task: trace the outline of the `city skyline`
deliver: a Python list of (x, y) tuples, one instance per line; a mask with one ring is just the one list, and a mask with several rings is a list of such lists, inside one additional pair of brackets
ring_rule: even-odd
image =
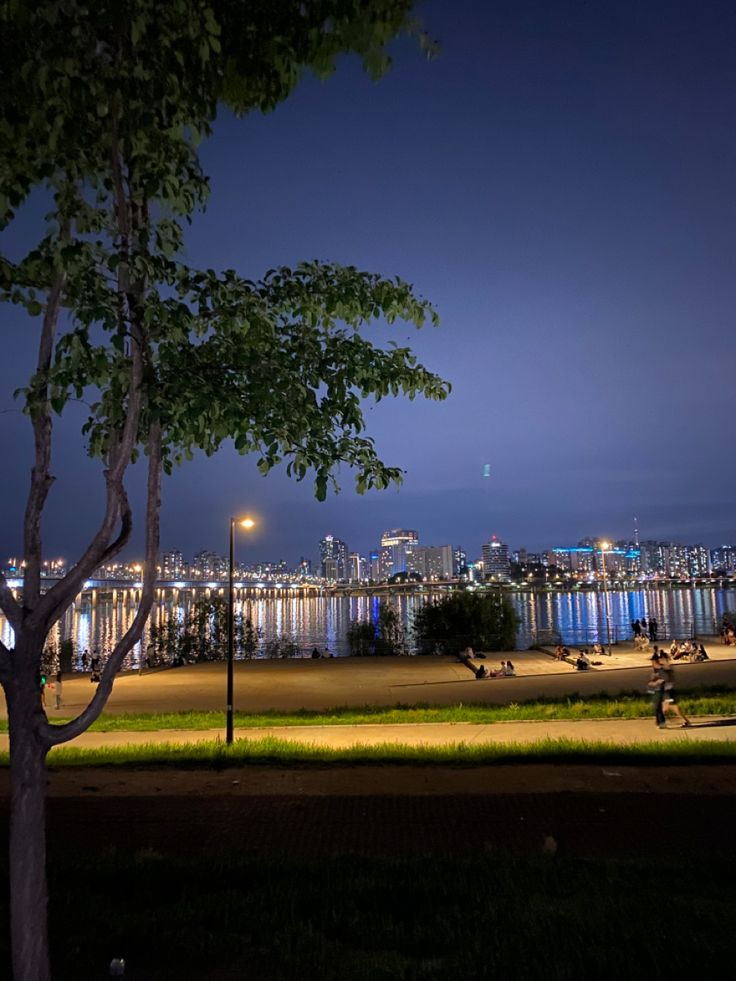
[[(387, 400), (367, 410), (368, 426), (385, 461), (407, 471), (404, 487), (357, 498), (345, 473), (342, 495), (318, 505), (307, 481), (297, 485), (277, 471), (261, 479), (254, 461), (227, 449), (211, 460), (200, 456), (163, 482), (162, 538), (192, 552), (203, 542), (226, 543), (228, 516), (251, 509), (261, 517), (261, 530), (237, 549), (263, 547), (269, 554), (308, 554), (327, 529), (364, 553), (372, 547), (366, 528), (422, 527), (424, 540), (473, 546), (495, 531), (533, 551), (578, 539), (583, 528), (622, 539), (637, 514), (644, 537), (712, 546), (736, 540), (733, 492), (736, 463), (721, 441), (721, 420), (729, 417), (736, 338), (731, 323), (734, 304), (733, 133), (735, 11), (725, 4), (622, 4), (595, 10), (575, 0), (561, 10), (529, 0), (505, 9), (464, 1), (449, 7), (436, 0), (420, 6), (427, 29), (441, 44), (440, 56), (428, 64), (406, 40), (394, 45), (394, 69), (376, 85), (348, 58), (325, 84), (309, 78), (272, 115), (218, 119), (202, 154), (214, 188), (210, 205), (191, 227), (186, 246), (191, 262), (259, 276), (269, 267), (317, 256), (405, 278), (437, 306), (443, 323), (438, 330), (371, 328), (369, 335), (412, 345), (421, 361), (454, 383), (449, 401), (436, 405)], [(0, 549), (18, 554), (32, 445), (28, 422), (11, 396), (33, 369), (32, 333), (19, 310), (7, 310), (0, 375), (3, 446), (8, 466), (0, 490)], [(77, 553), (100, 514), (101, 467), (79, 452), (84, 406), (76, 404), (56, 426), (60, 440), (44, 538), (48, 555)], [(31, 241), (47, 205), (35, 195), (1, 244), (12, 258)], [(140, 465), (131, 483), (131, 500), (141, 513)], [(143, 551), (140, 523), (126, 556)]]
[[(409, 543), (421, 552), (438, 552), (449, 549), (454, 553), (455, 565), (459, 556), (470, 565), (482, 565), (491, 572), (494, 565), (491, 555), (496, 548), (503, 557), (503, 563), (509, 561), (534, 564), (552, 562), (554, 554), (593, 552), (594, 556), (604, 549), (610, 555), (629, 553), (632, 548), (643, 553), (656, 547), (669, 548), (682, 555), (699, 553), (708, 555), (708, 563), (720, 554), (721, 561), (714, 561), (713, 568), (736, 568), (736, 542), (723, 542), (713, 547), (699, 542), (687, 542), (634, 536), (584, 536), (575, 540), (574, 544), (560, 542), (534, 550), (517, 543), (510, 544), (493, 534), (474, 549), (459, 542), (424, 542), (416, 530), (393, 529), (385, 531), (377, 542), (366, 550), (353, 549), (350, 544), (328, 532), (316, 545), (313, 552), (300, 553), (298, 560), (281, 555), (250, 555), (245, 559), (236, 552), (236, 563), (239, 568), (254, 570), (262, 568), (294, 574), (304, 573), (332, 578), (383, 578), (375, 571), (386, 567), (380, 553), (390, 544), (391, 562), (404, 561), (406, 553), (401, 543), (395, 537), (398, 532), (411, 538)], [(209, 574), (208, 564), (213, 562), (223, 569), (228, 565), (224, 553), (200, 544), (196, 550), (188, 553), (174, 544), (165, 543), (160, 552), (159, 563), (164, 578), (177, 578), (182, 567), (196, 568), (205, 576)], [(66, 569), (66, 559), (57, 556), (46, 560), (46, 574), (57, 568)], [(121, 557), (111, 564), (141, 569), (140, 559)], [(20, 559), (12, 556), (6, 559), (6, 568), (14, 572)], [(360, 560), (357, 568), (364, 567), (366, 575), (353, 575), (347, 571), (357, 566), (350, 560)], [(326, 569), (325, 559), (334, 561), (334, 568)]]

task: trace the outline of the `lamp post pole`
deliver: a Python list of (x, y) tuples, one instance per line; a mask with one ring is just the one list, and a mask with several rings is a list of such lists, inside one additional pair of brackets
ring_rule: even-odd
[(235, 529), (236, 524), (248, 531), (255, 526), (255, 521), (249, 517), (239, 520), (231, 516), (229, 527), (229, 560), (228, 593), (227, 640), (227, 682), (226, 705), (226, 744), (231, 745), (233, 740), (234, 679), (233, 675), (234, 667), (234, 551)]
[(611, 657), (611, 623), (610, 602), (608, 588), (606, 557), (607, 543), (602, 543), (601, 548), (602, 570), (604, 594), (604, 599), (606, 615), (606, 627), (608, 654)]
[(235, 518), (231, 516), (229, 528), (229, 560), (227, 640), (227, 683), (226, 706), (226, 744), (230, 745), (233, 741), (233, 711), (234, 689), (233, 667), (234, 657), (234, 548)]

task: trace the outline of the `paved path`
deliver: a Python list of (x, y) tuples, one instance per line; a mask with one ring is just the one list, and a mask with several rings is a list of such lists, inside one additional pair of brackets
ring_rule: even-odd
[[(446, 705), (475, 702), (505, 704), (543, 697), (563, 697), (574, 694), (618, 693), (644, 689), (649, 674), (648, 655), (623, 644), (598, 668), (581, 673), (539, 651), (516, 652), (512, 655), (518, 677), (477, 680), (457, 659), (442, 657), (346, 658), (319, 660), (308, 659), (240, 662), (235, 665), (235, 709), (241, 711), (324, 709), (346, 706), (413, 704)], [(106, 714), (194, 710), (225, 711), (225, 663), (208, 663), (173, 669), (123, 674), (116, 680)], [(736, 650), (709, 643), (712, 660), (703, 664), (677, 664), (677, 687), (724, 685), (736, 688)], [(60, 713), (53, 708), (53, 691), (47, 692), (49, 718), (73, 715), (84, 709), (92, 691), (88, 676), (77, 676), (64, 682), (64, 708)], [(500, 661), (500, 655), (488, 655), (485, 665), (492, 667)], [(4, 699), (0, 695), (0, 714), (5, 715)]]
[[(323, 747), (341, 748), (393, 744), (417, 746), (504, 744), (525, 744), (546, 740), (571, 739), (625, 745), (655, 742), (664, 743), (684, 739), (688, 742), (736, 741), (736, 718), (709, 717), (695, 719), (691, 727), (683, 729), (678, 721), (671, 721), (666, 730), (659, 730), (652, 719), (624, 720), (505, 722), (489, 724), (448, 723), (382, 725), (352, 725), (281, 727), (235, 730), (235, 740), (256, 741), (267, 737)], [(224, 729), (206, 730), (161, 730), (157, 732), (86, 732), (69, 744), (82, 748), (96, 748), (155, 743), (197, 743), (224, 739)], [(7, 734), (0, 735), (0, 749), (7, 750)]]

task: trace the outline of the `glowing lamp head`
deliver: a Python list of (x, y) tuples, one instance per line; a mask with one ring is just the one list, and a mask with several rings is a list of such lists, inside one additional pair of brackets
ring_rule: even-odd
[(238, 525), (244, 529), (249, 530), (255, 527), (255, 522), (251, 517), (246, 517), (239, 521), (238, 520)]
[(611, 549), (611, 545), (609, 541), (603, 541), (600, 543), (600, 547), (602, 551), (607, 551)]

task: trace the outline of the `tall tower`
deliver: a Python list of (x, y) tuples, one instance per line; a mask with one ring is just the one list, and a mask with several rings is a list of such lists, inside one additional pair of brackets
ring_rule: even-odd
[(484, 576), (489, 576), (504, 577), (508, 576), (510, 564), (508, 546), (497, 539), (496, 535), (492, 535), (490, 540), (482, 545), (482, 556)]
[(338, 580), (346, 580), (348, 576), (348, 554), (347, 545), (339, 539), (331, 535), (326, 535), (320, 542), (321, 573), (323, 577)]

